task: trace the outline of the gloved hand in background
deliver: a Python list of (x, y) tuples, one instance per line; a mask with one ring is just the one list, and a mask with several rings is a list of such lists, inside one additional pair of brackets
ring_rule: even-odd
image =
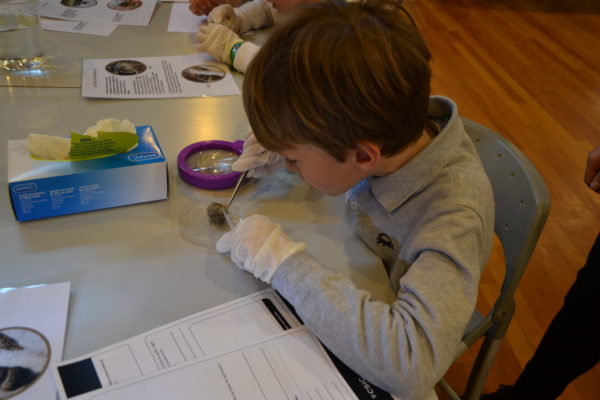
[(267, 217), (259, 215), (253, 215), (240, 221), (231, 231), (226, 233), (217, 241), (216, 248), (220, 253), (229, 252), (232, 260), (240, 269), (250, 272), (257, 278), (269, 284), (276, 270), (286, 258), (304, 249), (306, 244), (293, 242), (281, 229), (280, 225), (274, 223)]
[(219, 61), (229, 64), (231, 64), (231, 60), (230, 53), (233, 46), (237, 43), (243, 43), (243, 40), (234, 32), (225, 26), (223, 25), (211, 23), (211, 24), (201, 26), (197, 34), (198, 45), (198, 49), (209, 54)]
[(277, 153), (266, 150), (263, 146), (258, 143), (252, 131), (249, 131), (244, 143), (242, 154), (238, 158), (231, 166), (232, 170), (240, 172), (248, 171), (247, 177), (259, 178), (271, 173), (276, 169), (284, 165), (285, 160), (284, 157)]
[[(245, 42), (233, 31), (225, 26), (220, 24), (210, 23), (211, 24), (201, 26), (196, 36), (198, 43), (198, 50), (209, 54), (219, 61), (231, 65), (237, 70), (241, 72), (245, 72), (248, 65), (256, 53), (260, 48), (251, 42)], [(241, 44), (235, 47), (235, 51), (231, 52), (238, 43)]]
[(207, 15), (216, 7), (222, 4), (226, 3), (236, 7), (240, 5), (242, 1), (240, 0), (189, 0), (189, 10), (194, 14), (199, 16), (203, 15)]
[(251, 0), (238, 7), (227, 4), (223, 4), (216, 7), (208, 14), (208, 23), (216, 23), (223, 24), (239, 34), (243, 34), (249, 31), (262, 28), (274, 24), (279, 15), (270, 2), (265, 0)]
[(225, 26), (237, 33), (243, 33), (241, 30), (241, 21), (238, 17), (234, 9), (231, 5), (223, 4), (216, 7), (208, 14), (207, 21), (209, 24), (212, 23), (220, 24)]

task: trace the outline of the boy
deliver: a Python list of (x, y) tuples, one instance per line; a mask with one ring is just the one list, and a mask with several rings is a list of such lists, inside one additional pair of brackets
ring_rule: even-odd
[(434, 386), (450, 366), (475, 305), (480, 274), (488, 258), (493, 233), (494, 209), (492, 190), (472, 142), (466, 134), (454, 103), (443, 97), (429, 97), (430, 54), (417, 30), (388, 2), (353, 3), (329, 2), (300, 7), (292, 13), (289, 20), (275, 28), (249, 67), (243, 86), (244, 106), (254, 133), (235, 167), (263, 174), (283, 157), (288, 168), (299, 173), (308, 184), (332, 196), (347, 192), (345, 219), (371, 250), (381, 257), (397, 299), (390, 304), (372, 300), (369, 293), (357, 289), (348, 278), (329, 271), (307, 252), (303, 243), (295, 243), (265, 216), (251, 216), (243, 220), (217, 242), (217, 251), (229, 254), (236, 265), (270, 284), (292, 304), (306, 325), (332, 352), (363, 378), (403, 399), (435, 399)]

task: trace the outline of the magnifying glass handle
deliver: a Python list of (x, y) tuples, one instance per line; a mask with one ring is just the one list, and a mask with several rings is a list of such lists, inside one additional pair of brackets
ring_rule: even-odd
[(236, 195), (241, 184), (245, 178), (248, 172), (249, 171), (244, 171), (240, 176), (238, 180), (231, 196), (227, 205), (226, 206), (224, 211), (227, 212), (233, 201)]
[(223, 209), (223, 215), (230, 229), (233, 229), (235, 225), (228, 214), (227, 210)]

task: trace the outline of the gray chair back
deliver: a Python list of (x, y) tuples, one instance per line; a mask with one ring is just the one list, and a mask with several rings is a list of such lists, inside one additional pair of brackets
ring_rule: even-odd
[[(484, 341), (478, 353), (462, 400), (475, 400), (479, 398), (501, 342), (512, 319), (515, 307), (514, 295), (530, 259), (550, 210), (550, 196), (544, 180), (535, 167), (523, 153), (501, 135), (473, 121), (463, 118), (466, 131), (473, 141), (492, 184), (495, 201), (495, 232), (502, 246), (505, 262), (505, 273), (499, 295), (492, 309), (486, 316), (477, 312), (473, 315), (463, 338), (463, 346), (457, 356), (484, 336)], [(460, 399), (449, 385), (443, 379), (439, 386), (453, 399)]]

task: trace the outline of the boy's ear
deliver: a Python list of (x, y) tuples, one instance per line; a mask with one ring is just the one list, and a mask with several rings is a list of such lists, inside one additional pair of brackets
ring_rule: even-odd
[(352, 155), (352, 159), (355, 165), (364, 170), (369, 171), (380, 164), (381, 160), (381, 154), (380, 147), (370, 142), (363, 141), (359, 144), (357, 149), (353, 150)]

